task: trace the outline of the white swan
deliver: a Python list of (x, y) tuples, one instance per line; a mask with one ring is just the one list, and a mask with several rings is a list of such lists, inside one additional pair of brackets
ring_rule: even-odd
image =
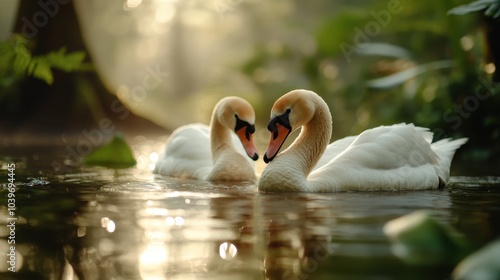
[[(294, 191), (317, 192), (359, 191), (408, 190), (436, 189), (448, 181), (450, 164), (456, 149), (466, 142), (466, 138), (454, 140), (444, 139), (431, 144), (433, 134), (425, 128), (416, 127), (412, 124), (398, 124), (390, 126), (382, 126), (367, 130), (359, 135), (345, 138), (328, 145), (332, 131), (332, 120), (328, 106), (315, 92), (304, 90), (294, 90), (279, 98), (273, 106), (268, 129), (272, 135), (263, 160), (269, 164), (262, 173), (258, 185), (260, 191)], [(290, 147), (278, 155), (277, 154), (289, 133), (302, 126), (302, 132)]]
[(254, 161), (258, 159), (258, 154), (252, 136), (255, 131), (255, 114), (251, 105), (243, 99), (238, 97), (227, 97), (220, 100), (214, 108), (211, 119), (210, 127), (203, 124), (192, 124), (180, 127), (173, 132), (168, 139), (164, 152), (155, 166), (154, 173), (174, 177), (191, 178), (200, 180), (221, 181), (254, 181), (255, 177)]

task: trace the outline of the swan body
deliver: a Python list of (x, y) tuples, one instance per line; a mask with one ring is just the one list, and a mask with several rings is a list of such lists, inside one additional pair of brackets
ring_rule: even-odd
[[(271, 117), (268, 127), (272, 135), (263, 160), (269, 163), (259, 179), (259, 191), (293, 191), (316, 192), (361, 191), (409, 190), (435, 189), (446, 184), (449, 178), (449, 171), (453, 155), (457, 149), (468, 140), (464, 138), (455, 140), (444, 139), (431, 144), (433, 135), (428, 129), (404, 123), (387, 126), (382, 126), (367, 130), (357, 136), (347, 137), (328, 144), (332, 131), (332, 120), (328, 106), (315, 92), (304, 90), (293, 90), (277, 100), (272, 108)], [(289, 148), (278, 154), (282, 144), (290, 133), (301, 126), (301, 133)]]
[(209, 126), (197, 123), (183, 126), (174, 130), (168, 139), (165, 149), (155, 167), (154, 172), (162, 175), (176, 177), (215, 181), (251, 181), (255, 180), (254, 160), (258, 160), (258, 154), (252, 136), (255, 131), (254, 125), (255, 119), (254, 110), (248, 102), (238, 97), (227, 97), (220, 100), (214, 108)]

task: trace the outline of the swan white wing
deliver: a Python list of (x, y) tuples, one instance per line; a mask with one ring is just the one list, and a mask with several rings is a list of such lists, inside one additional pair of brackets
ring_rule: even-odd
[(167, 141), (165, 149), (155, 167), (154, 172), (159, 174), (168, 176), (193, 178), (202, 180), (206, 178), (213, 168), (211, 149), (210, 142), (209, 127), (203, 124), (190, 124), (179, 128), (173, 131)]
[(423, 128), (416, 127), (412, 124), (399, 124), (390, 126), (383, 126), (367, 130), (359, 135), (345, 150), (330, 161), (309, 175), (309, 185), (312, 191), (372, 190), (419, 189), (437, 188), (439, 184), (438, 171), (438, 157), (429, 143), (432, 138), (432, 133)]
[(313, 170), (315, 170), (323, 166), (329, 162), (334, 158), (347, 149), (352, 143), (356, 138), (358, 136), (349, 136), (335, 141), (328, 145), (325, 151)]
[[(202, 180), (206, 179), (214, 167), (211, 150), (210, 137), (210, 131), (208, 126), (203, 124), (190, 124), (174, 130), (168, 139), (165, 149), (155, 167), (154, 172), (165, 176), (184, 177)], [(245, 149), (236, 134), (232, 133), (231, 137), (236, 150), (253, 166), (255, 165), (254, 161), (246, 155)]]

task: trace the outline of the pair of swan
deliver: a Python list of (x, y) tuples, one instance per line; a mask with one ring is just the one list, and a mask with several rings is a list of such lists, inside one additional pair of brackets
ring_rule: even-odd
[[(272, 134), (263, 159), (268, 165), (259, 178), (258, 189), (264, 191), (294, 191), (317, 192), (407, 190), (437, 189), (448, 181), (451, 162), (455, 151), (466, 142), (466, 138), (453, 140), (445, 139), (432, 143), (433, 134), (425, 128), (417, 127), (412, 124), (398, 124), (390, 126), (382, 126), (367, 130), (356, 136), (347, 137), (329, 144), (332, 131), (332, 118), (328, 107), (324, 100), (314, 92), (306, 90), (294, 90), (279, 98), (272, 107), (271, 118), (267, 128)], [(254, 131), (255, 115), (250, 104), (241, 98), (231, 97), (222, 99), (216, 106), (213, 113), (210, 127), (198, 124), (185, 126), (175, 130), (169, 139), (164, 154), (157, 164), (155, 172), (163, 175), (187, 177), (205, 180), (256, 180), (252, 159), (257, 161), (258, 155), (251, 136)], [(301, 127), (301, 133), (289, 148), (278, 154), (289, 133)], [(238, 137), (229, 131), (233, 129)]]

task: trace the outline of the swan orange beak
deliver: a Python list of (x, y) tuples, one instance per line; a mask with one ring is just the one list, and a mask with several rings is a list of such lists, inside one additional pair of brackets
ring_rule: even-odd
[(292, 128), (284, 126), (277, 122), (274, 124), (274, 128), (275, 129), (271, 130), (271, 136), (266, 152), (264, 156), (264, 160), (267, 164), (268, 163), (273, 160), (279, 151), (281, 147), (290, 133)]
[(248, 156), (254, 161), (258, 159), (258, 153), (257, 149), (253, 140), (253, 133), (254, 131), (253, 126), (251, 127), (245, 126), (235, 131), (241, 142)]

